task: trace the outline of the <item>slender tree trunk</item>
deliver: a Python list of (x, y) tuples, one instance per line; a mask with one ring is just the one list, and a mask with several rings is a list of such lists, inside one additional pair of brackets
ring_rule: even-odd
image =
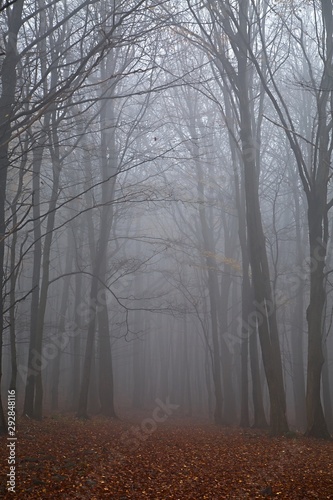
[[(87, 338), (80, 391), (77, 416), (84, 419), (88, 417), (87, 408), (93, 350), (97, 323), (97, 311), (103, 309), (103, 304), (99, 304), (98, 292), (99, 292), (101, 283), (105, 278), (106, 257), (109, 237), (113, 220), (113, 209), (110, 203), (114, 198), (114, 194), (116, 175), (108, 183), (107, 189), (103, 193), (103, 200), (105, 204), (102, 208), (99, 231), (99, 239), (97, 245), (97, 250), (94, 258), (93, 273), (91, 284), (89, 307), (89, 318)], [(108, 333), (104, 338), (103, 342), (108, 342), (109, 344), (104, 353), (108, 358), (108, 364), (112, 373), (112, 367), (110, 341), (110, 337)], [(103, 317), (102, 324), (102, 328), (108, 328)], [(112, 168), (116, 170), (112, 162)]]
[[(63, 335), (65, 331), (66, 315), (68, 306), (69, 292), (71, 276), (69, 275), (64, 277), (59, 314), (58, 337), (60, 346), (62, 343)], [(62, 353), (62, 348), (58, 346), (58, 350), (53, 365), (52, 379), (51, 398), (51, 408), (54, 412), (58, 410), (59, 402), (59, 390), (60, 372), (60, 368)], [(68, 234), (66, 258), (64, 273), (67, 274), (71, 273), (73, 258), (73, 249), (71, 243), (70, 230), (68, 230)]]
[(104, 303), (98, 305), (98, 310), (97, 315), (99, 334), (99, 393), (101, 412), (104, 415), (108, 417), (116, 417), (114, 406), (114, 395), (113, 372), (112, 354), (111, 349), (109, 323), (107, 305)]
[(43, 395), (42, 372), (45, 367), (42, 350), (43, 340), (44, 324), (47, 302), (49, 283), (50, 261), (51, 248), (53, 236), (57, 200), (59, 192), (59, 184), (61, 167), (58, 153), (53, 159), (53, 174), (52, 197), (49, 204), (48, 210), (49, 214), (47, 220), (45, 240), (43, 249), (42, 272), (42, 276), (36, 333), (35, 342), (35, 351), (37, 358), (41, 360), (35, 368), (35, 394), (34, 409), (33, 416), (38, 420), (42, 419), (43, 407)]
[[(24, 413), (39, 420), (42, 418), (43, 393), (42, 374), (46, 361), (43, 357), (42, 349), (43, 341), (44, 320), (46, 311), (49, 280), (49, 269), (51, 249), (55, 219), (55, 211), (57, 202), (61, 169), (57, 123), (56, 103), (52, 103), (44, 115), (43, 132), (34, 161), (34, 177), (33, 181), (34, 213), (39, 219), (35, 219), (34, 231), (35, 241), (35, 248), (33, 276), (33, 294), (31, 306), (31, 333), (29, 347), (27, 382), (25, 396)], [(47, 141), (49, 150), (51, 154), (53, 179), (52, 192), (48, 207), (48, 212), (43, 252), (41, 243), (40, 212), (39, 206), (40, 200), (40, 171), (44, 148)], [(48, 64), (46, 56), (46, 38), (44, 34), (47, 28), (47, 23), (45, 6), (42, 0), (40, 6), (39, 26), (41, 38), (38, 44), (38, 54), (40, 58), (41, 72), (44, 78), (48, 71)], [(58, 71), (54, 64), (50, 76), (50, 86), (48, 90), (45, 78), (43, 89), (45, 95), (57, 86), (58, 78)]]
[[(223, 342), (224, 338), (224, 334), (228, 331), (228, 310), (229, 298), (232, 282), (232, 278), (230, 272), (230, 265), (226, 262), (223, 267), (223, 270), (220, 287), (220, 303), (218, 311), (220, 334), (221, 357), (223, 398), (223, 423), (226, 425), (234, 425), (236, 421), (236, 410), (235, 391), (233, 386), (232, 369), (232, 362), (233, 358), (226, 342)], [(225, 259), (232, 259), (235, 241), (235, 238), (233, 234), (233, 228), (228, 231), (227, 224), (224, 220), (224, 253)]]
[(72, 383), (72, 407), (76, 410), (78, 406), (78, 396), (80, 388), (81, 364), (81, 335), (82, 329), (81, 318), (79, 313), (79, 309), (81, 304), (82, 298), (82, 276), (80, 272), (75, 275), (75, 289), (74, 312), (75, 335), (74, 337), (72, 346), (73, 352), (73, 360)]
[(43, 154), (43, 145), (34, 147), (33, 154), (33, 177), (32, 181), (33, 195), (33, 201), (32, 212), (34, 220), (33, 227), (34, 246), (33, 257), (32, 284), (32, 288), (30, 312), (30, 335), (27, 366), (27, 373), (25, 391), (24, 408), (23, 413), (31, 418), (33, 417), (33, 410), (35, 390), (35, 371), (36, 355), (35, 350), (38, 310), (40, 291), (40, 283), (42, 252), (41, 231), (40, 214), (40, 172)]
[[(254, 414), (254, 419), (253, 426), (256, 428), (264, 428), (268, 427), (263, 404), (263, 399), (259, 369), (259, 365), (257, 341), (257, 328), (249, 328), (249, 319), (253, 312), (254, 306), (254, 299), (252, 286), (249, 274), (249, 257), (248, 240), (246, 226), (246, 208), (242, 200), (240, 192), (245, 193), (244, 173), (243, 172), (241, 184), (239, 181), (237, 172), (235, 169), (236, 203), (238, 213), (239, 229), (239, 237), (242, 256), (242, 330), (241, 334), (242, 350), (242, 386), (248, 383), (246, 374), (248, 367), (243, 357), (247, 357), (247, 352), (249, 348), (250, 360), (250, 365), (252, 381), (252, 395)], [(245, 426), (248, 422), (248, 410), (244, 409), (246, 402), (243, 402), (241, 416), (242, 414), (241, 425)], [(236, 166), (236, 151), (234, 151), (233, 158)], [(242, 388), (242, 394), (246, 392), (246, 388)], [(234, 143), (232, 137), (230, 142)], [(243, 396), (247, 400), (247, 396)]]
[[(249, 414), (248, 375), (249, 344), (249, 333), (247, 330), (241, 340), (241, 403), (240, 426), (243, 427), (249, 427), (250, 421)], [(250, 308), (249, 307), (250, 290), (249, 269), (248, 259), (242, 259), (242, 314), (243, 324), (247, 325)]]
[[(137, 301), (138, 307), (134, 314), (135, 322), (135, 328), (137, 332), (137, 337), (133, 342), (133, 383), (132, 404), (135, 409), (142, 409), (144, 405), (145, 364), (143, 362), (143, 354), (144, 348), (142, 335), (144, 332), (144, 316), (143, 311), (139, 309), (141, 304), (138, 298), (143, 289), (143, 277), (139, 274), (135, 276), (134, 283), (134, 295)], [(136, 241), (135, 246), (136, 255), (140, 255), (142, 251), (140, 241)], [(137, 226), (137, 230), (140, 235), (141, 223), (139, 218)], [(149, 287), (149, 283), (147, 283), (147, 288)]]
[(228, 343), (224, 341), (225, 339), (224, 335), (228, 328), (228, 317), (227, 313), (228, 307), (228, 296), (230, 288), (228, 290), (228, 285), (224, 281), (221, 287), (221, 297), (219, 311), (219, 322), (220, 326), (219, 330), (220, 334), (221, 362), (223, 400), (222, 420), (224, 425), (234, 425), (236, 421), (236, 411), (235, 390), (233, 380), (232, 368), (233, 354), (228, 347)]
[(223, 422), (223, 402), (221, 378), (220, 344), (219, 339), (218, 310), (220, 298), (216, 263), (214, 257), (214, 249), (211, 240), (212, 236), (206, 218), (204, 203), (204, 193), (203, 188), (204, 184), (201, 167), (197, 164), (198, 180), (198, 189), (200, 202), (199, 205), (199, 212), (202, 234), (204, 245), (205, 260), (207, 269), (208, 279), (208, 285), (210, 308), (211, 327), (213, 351), (213, 364), (212, 368), (214, 385), (215, 401), (215, 406), (214, 419), (216, 424), (221, 425)]
[(12, 218), (12, 226), (14, 230), (12, 237), (10, 252), (10, 289), (9, 293), (10, 303), (9, 319), (10, 337), (11, 363), (11, 372), (10, 389), (16, 391), (17, 379), (17, 360), (16, 337), (16, 314), (15, 316), (16, 309), (15, 305), (16, 293), (16, 284), (19, 270), (16, 265), (17, 235), (17, 231), (15, 230), (17, 223), (17, 212), (18, 208), (17, 203), (19, 197), (22, 191), (23, 177), (24, 168), (22, 164), (19, 176), (19, 184), (16, 196), (15, 196), (11, 206)]
[[(144, 351), (143, 340), (140, 335), (139, 337), (133, 340), (133, 385), (132, 402), (133, 408), (140, 409), (144, 408), (144, 387), (145, 379), (144, 375), (145, 371), (145, 366), (143, 363), (143, 353)], [(135, 321), (135, 325), (140, 328), (141, 323)]]
[(187, 402), (187, 410), (186, 414), (191, 417), (192, 413), (192, 404), (191, 383), (190, 372), (188, 347), (188, 319), (186, 314), (184, 314), (183, 323), (183, 359), (182, 366), (185, 370), (185, 373), (183, 373), (184, 379), (184, 384), (183, 401)]
[(91, 372), (92, 362), (94, 355), (94, 347), (96, 324), (96, 300), (98, 289), (98, 285), (99, 263), (97, 259), (91, 283), (90, 300), (88, 305), (89, 319), (87, 336), (85, 352), (79, 397), (77, 417), (83, 419), (88, 419), (88, 397), (91, 378)]
[[(304, 431), (306, 427), (306, 414), (305, 391), (304, 354), (303, 355), (304, 335), (304, 280), (300, 278), (299, 286), (296, 292), (295, 302), (295, 306), (291, 313), (291, 338), (292, 356), (293, 362), (292, 367), (293, 387), (295, 406), (295, 412), (296, 424), (298, 428)], [(296, 266), (299, 267), (303, 265), (304, 257), (301, 224), (301, 211), (296, 173), (292, 172), (292, 181), (295, 204), (296, 245), (296, 256), (297, 254)]]

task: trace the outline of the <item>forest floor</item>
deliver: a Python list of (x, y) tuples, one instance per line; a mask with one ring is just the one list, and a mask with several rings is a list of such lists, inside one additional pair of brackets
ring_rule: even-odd
[(16, 446), (15, 494), (7, 492), (8, 456), (7, 437), (0, 437), (0, 498), (36, 499), (99, 499), (136, 500), (153, 499), (157, 500), (226, 499), (235, 500), (246, 499), (277, 498), (285, 500), (300, 499), (333, 499), (333, 443), (296, 436), (277, 438), (271, 438), (266, 433), (252, 430), (221, 428), (172, 416), (165, 422), (155, 423), (162, 416), (157, 412), (154, 416), (155, 420), (147, 418), (134, 423), (95, 417), (86, 421), (80, 421), (71, 416), (52, 416), (38, 422), (24, 418), (19, 419)]

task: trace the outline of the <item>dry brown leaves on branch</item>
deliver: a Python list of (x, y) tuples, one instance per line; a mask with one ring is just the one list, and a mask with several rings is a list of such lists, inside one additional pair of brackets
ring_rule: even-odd
[(300, 499), (333, 499), (333, 443), (299, 437), (285, 438), (271, 438), (261, 432), (222, 428), (190, 422), (175, 417), (161, 424), (136, 447), (138, 440), (130, 441), (127, 433), (135, 424), (109, 420), (97, 417), (85, 422), (79, 421), (71, 417), (45, 418), (41, 423), (23, 419), (19, 421), (16, 454), (16, 494), (8, 494), (6, 487), (8, 468), (7, 459), (6, 436), (0, 439), (0, 465), (1, 477), (0, 498), (39, 499), (95, 499), (142, 500), (146, 499), (167, 500), (187, 500), (196, 499), (219, 500), (224, 499), (237, 500), (246, 499), (277, 498), (285, 500)]

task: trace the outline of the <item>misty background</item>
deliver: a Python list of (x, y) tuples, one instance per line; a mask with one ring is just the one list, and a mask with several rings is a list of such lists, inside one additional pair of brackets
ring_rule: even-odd
[(333, 431), (332, 250), (332, 196), (333, 30), (332, 1), (215, 0), (201, 1), (116, 0), (82, 1), (16, 0), (9, 8), (0, 3), (0, 189), (1, 328), (2, 394), (4, 402), (8, 389), (16, 389), (20, 412), (37, 419), (52, 412), (73, 412), (82, 418), (99, 413), (112, 417), (153, 409), (157, 399), (179, 405), (178, 415), (207, 419), (222, 425), (268, 427), (277, 435), (290, 429), (325, 438)]

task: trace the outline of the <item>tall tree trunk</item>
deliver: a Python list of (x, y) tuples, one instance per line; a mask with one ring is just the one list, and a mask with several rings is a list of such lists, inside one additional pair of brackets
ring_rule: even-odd
[[(110, 123), (115, 124), (114, 110), (114, 106), (111, 99), (106, 103), (103, 102), (101, 112), (101, 173), (104, 182), (102, 186), (102, 201), (103, 205), (100, 218), (98, 240), (96, 244), (96, 250), (93, 249), (93, 242), (90, 243), (93, 262), (92, 276), (89, 307), (89, 320), (87, 338), (80, 391), (77, 416), (80, 418), (88, 418), (87, 408), (93, 350), (97, 323), (97, 312), (105, 310), (101, 319), (101, 325), (104, 333), (102, 342), (110, 344), (105, 349), (103, 356), (103, 362), (107, 363), (112, 373), (112, 364), (110, 338), (110, 334), (104, 332), (109, 331), (106, 317), (107, 317), (106, 305), (100, 304), (98, 296), (101, 284), (105, 279), (107, 253), (109, 238), (113, 222), (113, 218), (114, 212), (112, 202), (114, 199), (116, 180), (118, 169), (118, 164), (117, 151), (115, 141), (115, 131), (113, 126), (110, 131)], [(113, 404), (109, 400), (110, 394), (108, 394), (106, 404), (109, 412), (114, 413)], [(91, 241), (93, 238), (93, 227), (89, 232)], [(108, 125), (107, 127), (106, 112), (108, 113)], [(86, 163), (89, 163), (89, 158), (86, 157)], [(113, 401), (113, 390), (110, 389)], [(111, 377), (108, 381), (114, 383)]]
[(40, 291), (40, 283), (42, 252), (41, 231), (40, 212), (40, 172), (43, 154), (43, 145), (39, 146), (36, 145), (33, 151), (33, 170), (32, 187), (33, 191), (32, 204), (33, 202), (32, 211), (34, 220), (33, 225), (33, 232), (34, 242), (32, 278), (32, 289), (30, 311), (30, 331), (26, 381), (25, 390), (24, 408), (23, 413), (31, 418), (33, 417), (33, 410), (35, 390), (35, 364), (36, 360), (35, 353), (36, 332), (37, 328), (38, 310)]
[(248, 373), (248, 357), (250, 354), (250, 366), (252, 381), (252, 396), (254, 411), (254, 421), (253, 426), (257, 428), (266, 428), (268, 425), (265, 416), (259, 371), (259, 366), (257, 346), (257, 328), (254, 329), (249, 327), (249, 320), (250, 316), (253, 312), (253, 294), (252, 285), (250, 279), (250, 269), (248, 241), (247, 235), (244, 178), (244, 172), (242, 168), (239, 175), (237, 167), (241, 160), (238, 153), (238, 146), (235, 140), (236, 132), (231, 96), (224, 84), (223, 91), (225, 106), (225, 120), (228, 130), (229, 140), (234, 176), (235, 199), (238, 218), (238, 233), (240, 245), (242, 262), (242, 308), (241, 325), (237, 327), (236, 338), (241, 342), (241, 410), (240, 425), (246, 428), (249, 424), (249, 411), (248, 402), (249, 398), (248, 393), (249, 388)]
[(250, 119), (241, 102), (241, 107), (243, 116), (241, 133), (243, 145), (243, 155), (245, 174), (245, 186), (247, 210), (247, 221), (249, 240), (250, 258), (258, 322), (259, 336), (261, 344), (265, 371), (269, 389), (271, 410), (270, 415), (271, 432), (275, 435), (283, 433), (288, 430), (286, 415), (286, 407), (283, 381), (281, 357), (277, 326), (275, 304), (272, 296), (269, 278), (269, 272), (265, 242), (262, 226), (256, 178), (255, 165), (249, 160), (248, 147), (253, 147), (251, 132)]
[(60, 372), (60, 368), (62, 353), (62, 341), (65, 330), (66, 316), (68, 305), (69, 293), (71, 276), (68, 274), (71, 272), (73, 259), (73, 248), (71, 244), (71, 231), (70, 228), (67, 232), (68, 234), (67, 245), (66, 260), (64, 273), (68, 275), (63, 278), (63, 283), (60, 308), (59, 313), (58, 338), (59, 340), (57, 347), (57, 354), (54, 360), (53, 367), (52, 377), (51, 400), (51, 408), (54, 412), (58, 410), (59, 402), (59, 390)]
[(324, 342), (324, 362), (322, 375), (323, 395), (323, 406), (325, 418), (329, 431), (333, 434), (333, 408), (331, 394), (331, 387), (329, 367), (329, 358), (327, 346), (328, 338), (326, 338)]
[(114, 406), (114, 392), (113, 373), (113, 369), (109, 323), (107, 304), (103, 303), (98, 305), (98, 310), (97, 315), (99, 335), (99, 389), (100, 409), (102, 414), (108, 417), (116, 417)]
[(254, 417), (253, 428), (267, 428), (268, 426), (265, 413), (263, 397), (263, 384), (261, 380), (259, 364), (258, 348), (258, 344), (257, 340), (258, 334), (257, 328), (253, 331), (252, 329), (249, 342), (250, 352), (251, 378), (252, 376), (252, 394), (254, 410)]
[[(133, 383), (132, 404), (134, 408), (138, 409), (142, 409), (144, 405), (144, 392), (145, 376), (144, 378), (145, 370), (145, 364), (143, 363), (144, 341), (142, 338), (142, 331), (144, 330), (143, 315), (141, 310), (137, 310), (134, 314), (135, 320), (135, 326), (138, 331), (138, 335), (133, 341)], [(135, 297), (138, 297), (139, 287), (137, 281), (142, 279), (138, 275), (135, 279), (134, 287), (136, 291), (135, 293)]]
[(242, 258), (242, 281), (241, 288), (242, 310), (242, 324), (243, 326), (239, 340), (241, 349), (241, 390), (240, 413), (240, 427), (249, 427), (250, 423), (249, 408), (249, 383), (248, 376), (249, 368), (248, 364), (249, 356), (249, 334), (247, 326), (245, 332), (243, 331), (244, 325), (247, 325), (248, 316), (250, 308), (249, 309), (250, 291), (249, 268), (248, 258)]
[[(272, 295), (266, 246), (262, 223), (259, 200), (258, 183), (258, 172), (256, 162), (257, 152), (252, 130), (252, 121), (249, 95), (247, 46), (245, 42), (238, 52), (238, 81), (240, 120), (240, 133), (244, 171), (246, 207), (246, 215), (251, 266), (259, 334), (261, 345), (265, 372), (268, 385), (270, 400), (270, 426), (272, 435), (278, 435), (288, 431), (288, 425), (286, 415), (286, 405), (279, 340), (274, 299)], [(240, 31), (239, 35), (242, 39), (247, 40), (248, 6), (248, 0), (241, 0), (240, 5)]]
[[(294, 394), (296, 426), (304, 432), (306, 425), (305, 383), (303, 344), (304, 346), (304, 280), (300, 277), (299, 286), (296, 291), (295, 306), (291, 313), (291, 343), (293, 364), (292, 365), (293, 390)], [(290, 180), (292, 184), (295, 204), (296, 252), (296, 268), (300, 268), (304, 263), (303, 240), (301, 222), (301, 217), (300, 196), (297, 185), (297, 172), (292, 172)]]
[[(53, 102), (44, 116), (43, 131), (42, 136), (36, 148), (36, 153), (33, 149), (34, 160), (33, 169), (33, 198), (34, 232), (35, 241), (34, 250), (33, 276), (32, 280), (33, 288), (31, 307), (30, 337), (29, 348), (27, 378), (25, 394), (24, 413), (31, 417), (42, 419), (43, 390), (42, 383), (42, 371), (45, 367), (42, 352), (44, 320), (47, 302), (47, 297), (49, 282), (49, 262), (55, 218), (55, 211), (58, 194), (60, 172), (59, 149), (55, 106)], [(43, 254), (42, 253), (40, 218), (40, 173), (44, 150), (47, 140), (51, 154), (53, 177), (52, 193), (48, 208), (49, 212), (47, 219), (47, 223)], [(47, 28), (46, 10), (44, 0), (40, 0), (39, 34), (41, 38), (37, 44), (41, 73), (45, 77), (49, 71), (46, 53), (46, 38), (44, 34)], [(56, 86), (58, 78), (57, 69), (55, 65), (51, 72), (50, 89), (47, 88), (47, 80), (44, 79), (43, 90), (45, 95)], [(53, 118), (53, 127), (49, 124)], [(41, 274), (43, 279), (40, 284)]]
[(308, 217), (310, 252), (310, 301), (307, 309), (308, 335), (307, 387), (306, 392), (307, 424), (306, 435), (328, 439), (329, 435), (321, 401), (321, 386), (322, 368), (324, 361), (322, 342), (324, 329), (324, 319), (323, 315), (326, 301), (326, 291), (325, 287), (326, 279), (324, 271), (327, 254), (327, 245), (329, 234), (327, 215), (327, 188), (330, 177), (331, 151), (331, 140), (332, 130), (331, 117), (326, 109), (329, 104), (331, 116), (333, 111), (332, 90), (328, 93), (327, 89), (333, 89), (333, 27), (332, 0), (321, 0), (321, 6), (324, 28), (323, 37), (325, 41), (325, 64), (320, 87), (321, 91), (317, 101), (318, 109), (318, 149), (317, 154), (318, 164), (313, 177), (314, 184), (308, 196)]
[(184, 380), (183, 387), (182, 400), (184, 401), (185, 407), (186, 415), (191, 416), (192, 414), (192, 404), (191, 383), (190, 372), (189, 357), (188, 348), (189, 350), (188, 339), (188, 318), (185, 312), (183, 319), (183, 346), (182, 353), (183, 357), (182, 366), (185, 370), (185, 373), (183, 373)]
[(16, 391), (17, 379), (17, 360), (16, 337), (16, 308), (15, 304), (16, 298), (16, 285), (20, 267), (16, 263), (17, 239), (17, 233), (16, 228), (18, 220), (17, 216), (18, 208), (18, 201), (22, 191), (24, 171), (27, 156), (25, 154), (21, 162), (19, 176), (19, 181), (16, 195), (15, 196), (11, 205), (13, 234), (10, 251), (10, 289), (9, 293), (10, 303), (9, 319), (10, 337), (11, 363), (11, 372), (10, 389)]
[(74, 337), (72, 346), (73, 352), (72, 384), (72, 395), (71, 393), (72, 408), (76, 410), (78, 406), (78, 396), (80, 387), (81, 365), (81, 335), (82, 330), (81, 317), (79, 313), (79, 308), (81, 304), (82, 298), (82, 276), (80, 272), (75, 275), (75, 288), (74, 311), (74, 319), (75, 331), (76, 333)]
[[(222, 277), (220, 283), (220, 302), (218, 310), (220, 337), (222, 377), (223, 399), (223, 423), (226, 425), (234, 425), (236, 421), (236, 410), (235, 391), (233, 386), (232, 369), (233, 354), (228, 348), (227, 342), (224, 342), (225, 338), (225, 334), (228, 330), (228, 322), (229, 298), (232, 282), (232, 277), (230, 271), (230, 263), (224, 263)], [(231, 260), (234, 256), (235, 241), (237, 234), (233, 228), (229, 229), (226, 222), (224, 215), (222, 215), (224, 222), (224, 259)]]
[[(1, 389), (2, 373), (3, 326), (3, 320), (4, 300), (3, 289), (5, 273), (4, 266), (6, 222), (5, 216), (7, 176), (9, 165), (9, 144), (11, 132), (12, 108), (15, 102), (15, 98), (17, 75), (17, 36), (22, 23), (22, 18), (23, 0), (17, 0), (11, 8), (11, 11), (8, 17), (8, 25), (7, 34), (5, 42), (5, 55), (2, 66), (1, 73), (0, 117), (0, 288), (0, 387)], [(0, 393), (0, 434), (6, 433), (6, 421), (4, 416), (1, 395)]]
[(225, 342), (225, 333), (228, 329), (228, 296), (230, 292), (231, 283), (231, 279), (228, 278), (229, 284), (225, 278), (221, 284), (221, 291), (219, 309), (218, 307), (220, 341), (221, 357), (222, 384), (223, 396), (222, 420), (224, 425), (234, 425), (236, 421), (236, 409), (235, 392), (232, 375), (232, 370), (233, 352), (229, 349), (227, 340)]
[[(204, 182), (202, 170), (198, 160), (199, 155), (195, 153), (197, 176), (197, 184), (199, 203), (199, 215), (200, 219), (203, 243), (203, 251), (207, 268), (211, 326), (213, 353), (213, 364), (212, 369), (214, 386), (215, 400), (215, 404), (214, 419), (216, 424), (221, 425), (223, 422), (223, 401), (221, 377), (220, 345), (219, 338), (218, 312), (220, 297), (217, 270), (217, 266), (215, 260), (215, 251), (211, 232), (206, 218), (204, 188)], [(193, 141), (196, 141), (194, 134)]]
[(91, 283), (90, 298), (88, 306), (89, 318), (87, 337), (85, 351), (82, 373), (78, 406), (77, 417), (83, 419), (88, 419), (88, 397), (91, 378), (91, 371), (94, 354), (94, 347), (96, 324), (96, 301), (98, 289), (99, 260), (97, 260), (95, 265)]
[[(36, 332), (35, 343), (35, 355), (41, 362), (36, 363), (35, 370), (35, 396), (33, 416), (38, 420), (42, 419), (43, 407), (43, 395), (42, 372), (45, 367), (43, 363), (43, 355), (42, 350), (43, 340), (44, 324), (47, 302), (49, 283), (50, 261), (51, 248), (53, 237), (53, 233), (55, 221), (56, 207), (59, 191), (59, 184), (61, 167), (59, 159), (59, 154), (52, 158), (53, 162), (53, 175), (52, 196), (48, 208), (48, 213), (44, 246), (43, 250), (42, 269), (42, 275)], [(57, 150), (57, 141), (55, 143)]]
[[(310, 275), (310, 301), (307, 309), (308, 333), (308, 353), (307, 376), (306, 406), (307, 410), (307, 426), (306, 435), (315, 437), (328, 438), (330, 437), (324, 415), (321, 399), (321, 386), (322, 368), (324, 361), (322, 342), (324, 326), (324, 322), (323, 315), (326, 298), (324, 265), (325, 267), (327, 235), (322, 233), (323, 213), (322, 207), (320, 201), (315, 198), (309, 204), (308, 210), (310, 253), (310, 262), (313, 263)], [(320, 251), (320, 257), (318, 260), (318, 251)]]
[[(140, 273), (134, 277), (134, 296), (137, 302), (137, 309), (134, 313), (134, 321), (137, 332), (137, 336), (133, 341), (133, 381), (132, 404), (135, 409), (142, 409), (144, 405), (145, 364), (143, 362), (143, 354), (144, 348), (142, 334), (145, 331), (144, 326), (144, 315), (142, 310), (140, 310), (141, 303), (138, 298), (144, 287), (143, 278)], [(140, 239), (135, 244), (135, 249), (136, 255), (140, 255), (142, 251)], [(140, 235), (141, 225), (141, 221), (139, 218), (137, 226), (137, 231)], [(149, 287), (148, 277), (146, 286)]]

